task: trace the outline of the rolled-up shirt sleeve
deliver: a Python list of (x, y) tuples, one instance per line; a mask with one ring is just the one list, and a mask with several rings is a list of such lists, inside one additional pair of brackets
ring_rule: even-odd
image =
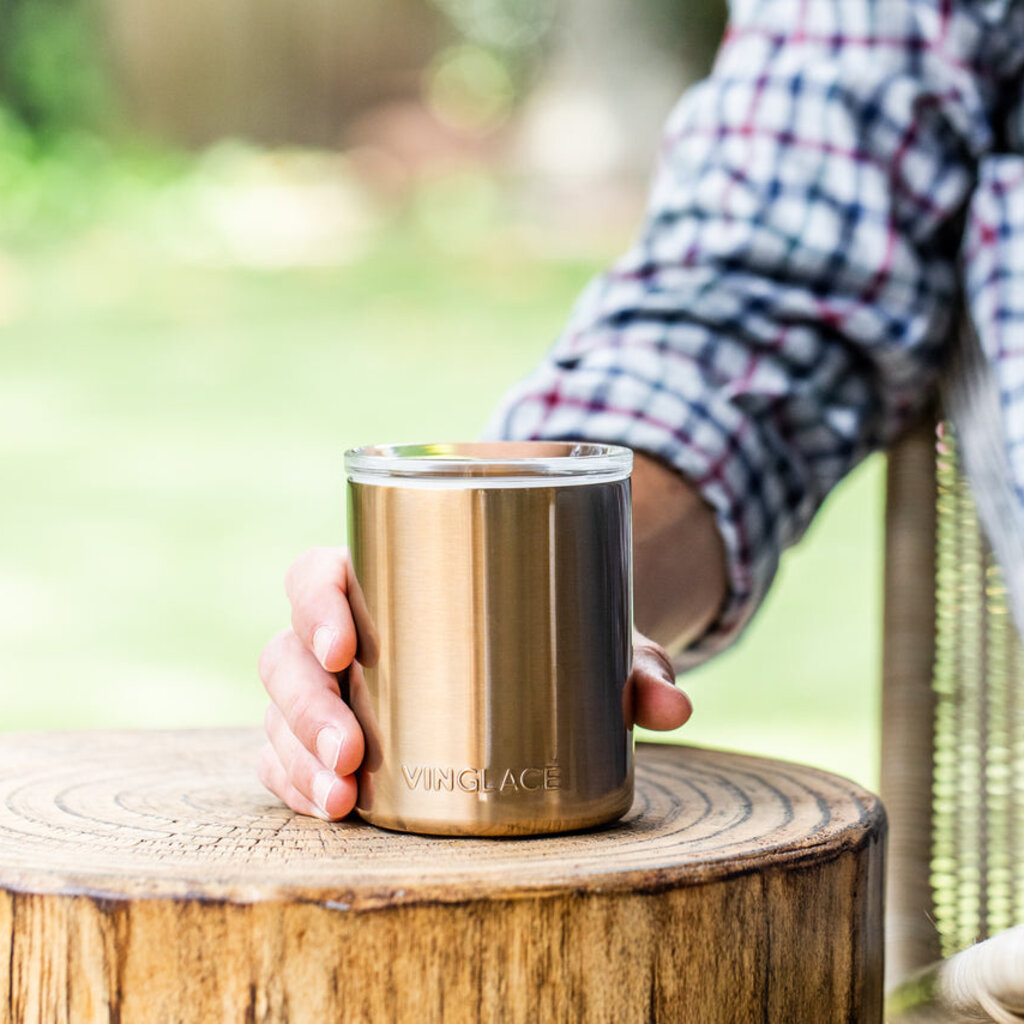
[(889, 442), (928, 399), (956, 313), (956, 257), (964, 208), (980, 156), (990, 145), (995, 59), (986, 48), (994, 31), (968, 6), (898, 0), (762, 0), (737, 4), (712, 75), (685, 95), (670, 118), (644, 225), (629, 253), (586, 288), (564, 333), (539, 367), (506, 396), (489, 426), (489, 435), (513, 438), (577, 438), (621, 443), (664, 459), (692, 482), (714, 510), (729, 562), (730, 597), (716, 623), (688, 654), (695, 661), (726, 646), (748, 621), (774, 576), (781, 550), (798, 539), (832, 486), (868, 452)]

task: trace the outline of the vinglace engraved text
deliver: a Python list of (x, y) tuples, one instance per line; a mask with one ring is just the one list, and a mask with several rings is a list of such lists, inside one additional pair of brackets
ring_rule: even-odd
[(558, 765), (517, 769), (474, 768), (470, 767), (460, 768), (402, 764), (402, 773), (408, 787), (413, 790), (441, 791), (486, 792), (533, 792), (545, 790), (557, 790), (562, 788), (561, 770)]

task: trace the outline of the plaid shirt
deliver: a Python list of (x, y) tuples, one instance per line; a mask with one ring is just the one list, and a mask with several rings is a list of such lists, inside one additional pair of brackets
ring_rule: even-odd
[(828, 492), (864, 455), (889, 443), (930, 399), (965, 299), (1001, 399), (1002, 434), (1024, 538), (1024, 4), (1006, 0), (735, 0), (731, 23), (710, 77), (687, 92), (671, 116), (644, 226), (630, 252), (585, 290), (566, 330), (541, 366), (505, 398), (489, 433), (516, 438), (579, 438), (617, 442), (664, 458), (693, 482), (714, 509), (728, 555), (732, 596), (714, 628), (689, 653), (695, 661), (728, 644), (751, 616), (772, 580), (781, 550), (799, 538)]

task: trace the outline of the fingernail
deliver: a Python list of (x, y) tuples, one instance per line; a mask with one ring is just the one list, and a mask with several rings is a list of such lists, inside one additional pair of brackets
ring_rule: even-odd
[(334, 642), (338, 635), (336, 630), (330, 626), (322, 625), (316, 629), (313, 638), (313, 646), (314, 654), (325, 669), (327, 668), (326, 662)]
[(313, 801), (325, 817), (330, 817), (327, 806), (332, 789), (338, 780), (333, 771), (320, 770), (314, 778), (312, 793)]
[(341, 732), (332, 726), (325, 726), (318, 732), (315, 744), (317, 756), (322, 763), (333, 772), (336, 768), (343, 740)]

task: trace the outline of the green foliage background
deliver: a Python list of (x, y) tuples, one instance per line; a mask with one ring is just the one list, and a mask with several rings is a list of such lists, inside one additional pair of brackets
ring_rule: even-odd
[(111, 110), (112, 98), (102, 58), (102, 47), (94, 8), (78, 0), (0, 0), (0, 93), (8, 113), (39, 137), (49, 139), (60, 134), (98, 127)]

